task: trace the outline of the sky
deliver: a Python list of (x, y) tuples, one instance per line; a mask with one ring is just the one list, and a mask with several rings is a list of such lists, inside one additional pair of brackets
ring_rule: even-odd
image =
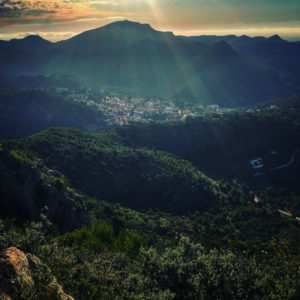
[(287, 40), (300, 40), (300, 0), (176, 0), (0, 0), (0, 39), (21, 38), (30, 34), (38, 34), (51, 41), (56, 41), (69, 38), (81, 32), (108, 24), (114, 21), (126, 19), (143, 23), (148, 23), (157, 30), (171, 31), (179, 35), (208, 35), (212, 34), (221, 35), (231, 34), (255, 36), (259, 35), (268, 36), (278, 34)]

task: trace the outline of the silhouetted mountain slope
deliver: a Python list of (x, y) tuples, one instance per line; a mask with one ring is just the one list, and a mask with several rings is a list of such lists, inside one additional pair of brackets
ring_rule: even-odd
[(282, 47), (290, 43), (282, 39), (277, 35), (273, 36), (268, 38), (261, 37), (257, 37), (251, 38), (246, 36), (238, 38), (230, 43), (233, 48), (246, 57), (256, 57)]
[(300, 43), (287, 43), (282, 46), (265, 53), (262, 55), (256, 58), (256, 62), (260, 64), (266, 68), (273, 70), (282, 76), (286, 76), (286, 82), (292, 84), (294, 81), (299, 83), (300, 73), (299, 75), (300, 61)]
[[(286, 90), (295, 91), (295, 95), (299, 95), (299, 78), (299, 72), (300, 50), (299, 43), (291, 42), (291, 44), (277, 35), (267, 38), (260, 37), (256, 38), (240, 38), (230, 43), (233, 48), (237, 50), (240, 54), (253, 64), (261, 67), (267, 70), (272, 70), (280, 79), (282, 83), (285, 83)], [(293, 93), (290, 94), (292, 97)]]
[(97, 112), (86, 106), (72, 101), (68, 101), (59, 96), (46, 91), (16, 89), (13, 91), (0, 91), (1, 104), (0, 115), (0, 139), (7, 138), (13, 138), (28, 135), (53, 126), (60, 126), (80, 128), (86, 130), (98, 130), (106, 127), (105, 119), (101, 112)]
[(6, 44), (8, 48), (11, 48), (16, 47), (24, 51), (35, 53), (40, 53), (45, 50), (50, 49), (54, 44), (44, 39), (38, 35), (29, 35), (22, 39), (13, 39)]
[(48, 54), (53, 45), (52, 43), (44, 39), (39, 36), (30, 35), (22, 39), (13, 39), (10, 41), (3, 41), (0, 45), (0, 63), (1, 67), (0, 74), (12, 75), (25, 74), (34, 74), (42, 72), (41, 66), (47, 61), (49, 57)]
[[(249, 78), (255, 78), (255, 83), (259, 86), (265, 86), (265, 91), (263, 88), (254, 88), (254, 93), (251, 95), (255, 98), (261, 98), (261, 96), (269, 94), (269, 97), (279, 97), (287, 95), (287, 90), (290, 96), (299, 95), (299, 65), (298, 61), (300, 61), (299, 56), (300, 51), (299, 47), (299, 43), (293, 42), (288, 42), (277, 35), (274, 35), (268, 38), (263, 37), (235, 36), (231, 35), (229, 36), (204, 36), (183, 38), (185, 40), (202, 42), (210, 45), (223, 41), (225, 41), (243, 57), (245, 58), (250, 65), (254, 66), (257, 71), (256, 74), (249, 72)], [(242, 87), (244, 92), (252, 88), (248, 86)], [(226, 92), (231, 92), (233, 95), (232, 87), (228, 87)], [(240, 85), (234, 85), (237, 89), (241, 87)], [(242, 94), (242, 99), (247, 98)], [(242, 74), (248, 75), (247, 71)], [(273, 95), (269, 92), (273, 90)], [(257, 89), (260, 91), (255, 93)]]
[(177, 85), (183, 79), (182, 69), (191, 63), (191, 56), (197, 56), (207, 47), (201, 43), (184, 43), (177, 41), (175, 37), (170, 33), (164, 33), (156, 31), (148, 25), (125, 21), (113, 23), (107, 26), (83, 33), (67, 41), (62, 42), (57, 45), (57, 55), (53, 61), (48, 65), (48, 71), (52, 73), (62, 72), (65, 73), (71, 73), (86, 79), (91, 82), (96, 86), (103, 84), (112, 87), (116, 86), (133, 89), (138, 93), (146, 94), (172, 95)]
[(264, 37), (260, 36), (254, 37), (250, 37), (246, 35), (239, 36), (233, 35), (221, 36), (217, 36), (211, 35), (213, 36), (202, 36), (184, 37), (180, 37), (186, 41), (196, 41), (200, 42), (205, 43), (209, 45), (224, 41), (228, 43), (236, 50), (242, 55), (254, 57), (255, 56), (261, 55), (265, 53), (281, 47), (288, 44), (292, 44), (283, 39), (278, 35), (274, 35), (270, 37)]
[(218, 42), (223, 41), (230, 43), (230, 42), (234, 41), (239, 37), (235, 35), (218, 36), (216, 35), (203, 35), (201, 36), (178, 36), (178, 38), (186, 42), (200, 42), (204, 43), (208, 45), (211, 45)]
[(279, 80), (272, 72), (258, 69), (252, 66), (232, 48), (225, 42), (219, 42), (214, 44), (201, 55), (194, 60), (192, 66), (185, 72), (190, 76), (188, 81), (177, 91), (175, 95), (177, 99), (186, 98), (194, 99), (195, 102), (199, 101), (206, 104), (213, 103), (217, 103), (224, 106), (237, 106), (257, 103), (267, 98), (279, 97), (284, 95), (282, 88), (282, 84)]
[(27, 52), (16, 47), (8, 47), (0, 45), (0, 54), (1, 74), (9, 75), (30, 74), (34, 74), (38, 72), (40, 64), (40, 59), (32, 53)]
[(171, 41), (176, 38), (172, 33), (166, 32), (160, 32), (153, 29), (150, 25), (127, 21), (118, 21), (99, 28), (98, 28), (84, 32), (68, 40), (57, 43), (57, 47), (74, 53), (78, 52), (88, 54), (109, 52), (109, 53), (121, 50), (133, 44), (142, 40), (165, 41)]
[[(35, 36), (30, 36), (22, 40), (13, 40), (0, 45), (0, 61), (3, 66), (1, 70), (2, 74), (18, 75), (27, 74), (68, 74), (87, 81), (97, 87), (105, 86), (131, 90), (137, 95), (178, 96), (201, 103), (218, 103), (224, 105), (243, 105), (256, 103), (276, 97), (298, 95), (299, 91), (299, 80), (296, 69), (291, 65), (290, 57), (297, 58), (298, 47), (296, 43), (289, 43), (276, 36), (269, 38), (258, 37), (252, 38), (246, 36), (238, 37), (234, 36), (216, 37), (212, 36), (196, 37), (178, 37), (168, 32), (160, 32), (155, 30), (148, 25), (127, 21), (120, 21), (82, 33), (68, 40), (53, 44)], [(285, 47), (290, 47), (288, 60), (283, 52), (273, 58), (267, 54), (277, 51)], [(198, 68), (204, 64), (206, 68)]]

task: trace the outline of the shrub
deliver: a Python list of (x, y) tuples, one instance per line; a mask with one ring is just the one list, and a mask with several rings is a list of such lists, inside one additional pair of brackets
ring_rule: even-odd
[(62, 241), (69, 245), (76, 245), (79, 247), (97, 252), (108, 251), (123, 252), (127, 253), (131, 256), (136, 256), (139, 252), (141, 247), (146, 244), (145, 238), (141, 234), (125, 230), (121, 230), (120, 232), (116, 232), (112, 226), (103, 222), (99, 221), (95, 221), (92, 227), (84, 227), (78, 230), (66, 234), (62, 237)]
[(35, 159), (34, 155), (25, 152), (18, 149), (13, 149), (15, 150), (11, 150), (8, 155), (11, 160), (15, 163), (20, 166), (25, 166), (34, 167), (36, 163), (36, 159)]

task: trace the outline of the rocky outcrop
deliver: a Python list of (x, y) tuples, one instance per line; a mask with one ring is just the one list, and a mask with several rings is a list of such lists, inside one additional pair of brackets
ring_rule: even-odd
[(62, 174), (48, 168), (44, 165), (42, 161), (36, 158), (29, 158), (20, 150), (2, 150), (0, 153), (0, 204), (1, 208), (0, 213), (0, 217), (7, 218), (14, 218), (20, 221), (36, 221), (45, 220), (55, 224), (59, 231), (63, 232), (70, 231), (88, 224), (88, 219), (82, 196), (77, 193), (70, 187)]
[(0, 300), (28, 299), (63, 300), (74, 300), (74, 298), (64, 292), (62, 286), (58, 283), (56, 278), (52, 274), (50, 269), (46, 265), (42, 263), (38, 257), (30, 254), (26, 254), (15, 247), (7, 248), (0, 257)]

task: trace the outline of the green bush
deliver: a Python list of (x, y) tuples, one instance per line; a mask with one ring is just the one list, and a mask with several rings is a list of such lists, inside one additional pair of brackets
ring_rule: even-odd
[(18, 149), (13, 149), (15, 150), (11, 150), (8, 155), (11, 160), (20, 166), (27, 166), (34, 167), (36, 163), (36, 159), (35, 159), (34, 155), (25, 152)]
[(145, 243), (145, 239), (142, 235), (138, 233), (125, 230), (121, 230), (120, 232), (116, 232), (111, 225), (105, 223), (100, 221), (95, 221), (92, 227), (84, 227), (71, 233), (67, 233), (62, 237), (62, 241), (68, 245), (75, 245), (81, 248), (87, 249), (96, 252), (108, 251), (123, 252), (127, 253), (131, 255), (137, 255), (140, 249)]

